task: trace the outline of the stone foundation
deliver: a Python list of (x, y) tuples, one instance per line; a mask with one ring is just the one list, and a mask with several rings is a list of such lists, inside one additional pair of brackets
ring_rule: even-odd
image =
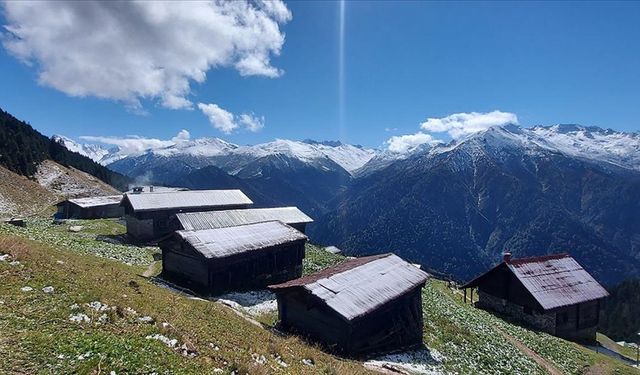
[(555, 312), (541, 313), (533, 311), (530, 314), (525, 312), (523, 307), (512, 303), (506, 300), (491, 295), (478, 290), (479, 301), (476, 303), (476, 307), (496, 312), (513, 318), (541, 331), (554, 335), (556, 334), (556, 316)]

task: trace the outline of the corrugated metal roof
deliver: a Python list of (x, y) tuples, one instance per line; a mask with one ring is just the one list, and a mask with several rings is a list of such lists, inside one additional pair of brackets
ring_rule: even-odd
[(144, 211), (174, 209), (202, 207), (221, 207), (253, 204), (253, 203), (241, 190), (196, 190), (192, 191), (178, 191), (141, 194), (125, 194), (125, 198), (129, 201), (135, 212)]
[(314, 221), (296, 207), (282, 207), (278, 208), (267, 208), (245, 209), (218, 211), (183, 213), (176, 214), (176, 217), (180, 223), (182, 228), (186, 230), (197, 230), (218, 228), (276, 220), (288, 224), (294, 224), (309, 223)]
[[(122, 195), (114, 195), (110, 196), (102, 196), (82, 198), (70, 199), (68, 201), (79, 206), (83, 208), (100, 206), (111, 205), (120, 203), (123, 197)], [(65, 202), (61, 202), (58, 204), (62, 204)]]
[(508, 262), (507, 266), (539, 303), (546, 310), (580, 303), (607, 297), (609, 293), (576, 261), (568, 253), (548, 256), (531, 258), (515, 259)]
[(300, 287), (321, 300), (329, 307), (347, 320), (353, 320), (370, 312), (392, 300), (423, 284), (429, 275), (393, 254), (385, 254), (375, 256), (354, 259), (346, 261), (336, 266), (302, 278), (281, 284), (271, 286), (270, 288), (275, 290)]
[(230, 227), (192, 231), (186, 230), (181, 230), (176, 232), (180, 237), (186, 241), (206, 258), (222, 258), (246, 252), (308, 239), (305, 235), (293, 228), (278, 221), (266, 222)]

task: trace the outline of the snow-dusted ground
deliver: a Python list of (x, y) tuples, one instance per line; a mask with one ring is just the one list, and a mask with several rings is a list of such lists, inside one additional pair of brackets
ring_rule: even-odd
[(415, 375), (439, 375), (445, 373), (441, 365), (444, 358), (441, 354), (434, 350), (425, 349), (414, 350), (385, 355), (369, 360), (365, 362), (365, 367), (372, 368), (381, 368), (404, 374)]
[(17, 206), (9, 199), (0, 194), (0, 214), (11, 214), (15, 212), (17, 208)]
[(263, 314), (277, 311), (277, 303), (275, 295), (267, 290), (254, 290), (256, 291), (240, 292), (232, 292), (219, 296), (216, 300), (235, 309), (246, 313), (253, 316), (258, 316)]
[(70, 170), (50, 161), (44, 161), (38, 167), (37, 171), (34, 176), (38, 183), (49, 191), (69, 197), (88, 196), (100, 196), (115, 192), (115, 190), (105, 191), (106, 189), (104, 185), (94, 177), (79, 171)]

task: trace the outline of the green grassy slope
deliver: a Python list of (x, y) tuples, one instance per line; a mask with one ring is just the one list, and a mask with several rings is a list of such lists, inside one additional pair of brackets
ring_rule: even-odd
[[(158, 250), (115, 243), (125, 229), (113, 220), (77, 221), (84, 228), (78, 233), (68, 231), (68, 225), (53, 225), (46, 219), (30, 219), (26, 229), (0, 224), (0, 254), (9, 254), (0, 265), (0, 373), (152, 373), (233, 373), (267, 374), (276, 373), (305, 374), (323, 373), (348, 374), (370, 373), (360, 362), (335, 357), (297, 337), (280, 334), (269, 328), (277, 323), (274, 312), (256, 318), (264, 327), (253, 324), (233, 310), (218, 303), (190, 298), (153, 284), (140, 275), (149, 269)], [(463, 374), (543, 374), (547, 371), (503, 336), (510, 335), (563, 374), (639, 374), (637, 370), (563, 340), (514, 325), (462, 302), (459, 293), (438, 280), (429, 281), (423, 292), (425, 326), (424, 343), (443, 360), (432, 365), (432, 371)], [(340, 262), (344, 257), (330, 254), (309, 244), (303, 270), (307, 274)], [(173, 349), (155, 338), (161, 335), (176, 342)], [(91, 322), (72, 322), (69, 317), (82, 318), (84, 313)], [(88, 305), (95, 301), (108, 305), (106, 309)], [(47, 285), (55, 288), (53, 293), (42, 292)], [(22, 287), (31, 287), (32, 291), (22, 291)], [(151, 322), (138, 319), (148, 316)]]

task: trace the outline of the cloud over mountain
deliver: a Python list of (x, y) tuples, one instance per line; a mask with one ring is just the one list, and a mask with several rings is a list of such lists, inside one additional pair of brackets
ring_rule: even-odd
[(464, 136), (482, 131), (492, 127), (510, 124), (518, 124), (518, 120), (516, 114), (496, 110), (491, 112), (485, 113), (472, 112), (468, 113), (457, 113), (441, 118), (429, 118), (419, 126), (425, 131), (433, 133), (440, 133), (447, 132), (454, 140)]
[(244, 76), (279, 77), (283, 72), (271, 64), (271, 58), (279, 54), (285, 38), (280, 26), (291, 20), (291, 13), (281, 1), (183, 2), (138, 2), (62, 1), (48, 2), (6, 1), (2, 6), (7, 24), (2, 36), (2, 43), (8, 52), (37, 70), (39, 83), (77, 97), (90, 96), (124, 102), (133, 109), (142, 110), (141, 99), (157, 100), (164, 107), (175, 109), (193, 108), (191, 98), (191, 83), (204, 83), (208, 70), (223, 67), (232, 67)]

